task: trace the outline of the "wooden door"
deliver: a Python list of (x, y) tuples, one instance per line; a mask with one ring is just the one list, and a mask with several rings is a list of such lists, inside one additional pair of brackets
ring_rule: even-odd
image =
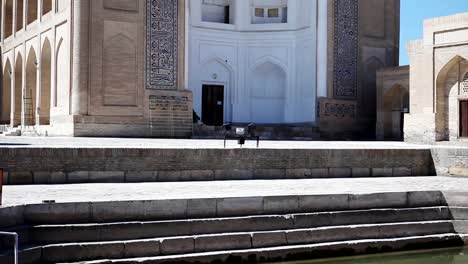
[(463, 137), (468, 137), (468, 101), (461, 101), (460, 104), (460, 136)]
[(205, 125), (212, 126), (222, 126), (224, 121), (224, 86), (214, 85), (203, 85), (202, 90), (202, 121)]

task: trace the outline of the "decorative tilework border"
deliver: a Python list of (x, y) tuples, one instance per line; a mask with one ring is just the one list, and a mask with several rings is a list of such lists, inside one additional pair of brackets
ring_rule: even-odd
[(146, 80), (146, 89), (173, 90), (177, 90), (178, 86), (178, 51), (179, 47), (178, 38), (178, 11), (179, 5), (177, 0), (147, 0), (147, 31)]

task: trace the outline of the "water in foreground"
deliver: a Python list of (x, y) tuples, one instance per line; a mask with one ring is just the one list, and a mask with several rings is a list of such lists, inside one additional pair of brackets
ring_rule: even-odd
[(468, 248), (456, 248), (454, 249), (448, 249), (431, 251), (388, 254), (377, 255), (362, 257), (342, 258), (296, 262), (284, 263), (280, 264), (468, 264)]

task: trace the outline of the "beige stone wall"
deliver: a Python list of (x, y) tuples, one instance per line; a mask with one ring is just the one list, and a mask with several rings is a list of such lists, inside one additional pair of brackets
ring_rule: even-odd
[[(11, 126), (26, 125), (36, 125), (32, 132), (36, 134), (79, 136), (131, 136), (190, 137), (192, 132), (192, 96), (184, 88), (184, 52), (185, 0), (179, 0), (179, 10), (177, 17), (179, 24), (179, 53), (178, 90), (171, 92), (146, 89), (145, 79), (146, 69), (146, 49), (147, 9), (145, 0), (68, 0), (52, 1), (52, 6), (44, 5), (42, 0), (38, 0), (37, 4), (24, 6), (24, 16), (18, 16), (15, 9), (17, 0), (2, 0), (2, 6), (11, 21), (2, 20), (2, 64), (5, 71), (12, 72), (8, 85), (2, 84), (10, 93), (10, 101), (1, 104), (7, 107), (10, 102), (11, 113), (4, 110), (0, 113), (2, 121), (8, 119)], [(167, 109), (156, 113), (150, 108), (152, 96), (162, 96), (165, 102), (171, 101), (171, 106), (177, 109), (166, 115)], [(32, 100), (31, 107), (23, 98), (27, 91), (31, 91)], [(29, 107), (34, 113), (34, 118), (28, 119)], [(17, 20), (26, 25), (18, 30)], [(13, 30), (12, 37), (5, 28)], [(174, 105), (185, 104), (183, 108)], [(15, 11), (10, 16), (9, 10)], [(32, 15), (38, 14), (37, 19)]]
[[(185, 1), (179, 0), (179, 52), (178, 91), (150, 90), (145, 82), (147, 70), (146, 66), (147, 46), (146, 32), (147, 28), (147, 1), (111, 0), (92, 0), (90, 4), (90, 33), (89, 38), (90, 56), (89, 83), (87, 113), (76, 118), (76, 135), (97, 136), (134, 136), (157, 137), (190, 137), (192, 133), (192, 95), (184, 88), (184, 53)], [(151, 108), (154, 103), (152, 98), (157, 97), (165, 110), (155, 111)]]
[[(71, 20), (72, 16), (71, 7), (72, 0), (54, 1), (46, 1), (30, 0), (29, 5), (22, 5), (16, 0), (2, 0), (2, 12), (8, 15), (2, 16), (1, 37), (2, 63), (4, 74), (8, 74), (8, 78), (3, 78), (2, 90), (9, 89), (3, 94), (9, 94), (8, 103), (10, 107), (8, 121), (3, 120), (13, 126), (23, 125), (23, 127), (33, 125), (44, 125), (42, 131), (46, 133), (53, 130), (60, 130), (54, 125), (71, 126), (70, 119), (70, 103), (71, 71), (70, 62), (71, 44), (70, 39), (72, 27)], [(34, 134), (40, 134), (38, 126), (36, 131), (28, 127)], [(62, 120), (69, 120), (65, 125)], [(3, 110), (3, 117), (7, 111)]]
[(405, 127), (405, 141), (415, 142), (454, 141), (459, 139), (459, 123), (458, 102), (468, 97), (460, 92), (460, 88), (466, 69), (466, 58), (468, 58), (468, 37), (466, 30), (468, 26), (468, 13), (430, 19), (424, 22), (424, 39), (411, 42), (407, 45), (411, 64), (410, 77), (410, 99), (411, 111), (407, 116)]

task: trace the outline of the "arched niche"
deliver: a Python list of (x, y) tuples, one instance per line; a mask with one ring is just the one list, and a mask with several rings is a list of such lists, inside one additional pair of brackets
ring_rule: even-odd
[(26, 89), (23, 96), (25, 124), (27, 126), (31, 126), (36, 124), (36, 110), (37, 106), (36, 102), (37, 76), (37, 72), (38, 62), (35, 50), (31, 47), (28, 54), (26, 68)]
[(286, 98), (287, 78), (286, 73), (281, 67), (274, 63), (268, 61), (259, 65), (252, 71), (251, 78), (250, 99), (251, 97), (251, 121), (255, 123), (264, 124), (270, 124), (285, 123), (285, 104)]
[(24, 0), (16, 0), (16, 30), (19, 31), (23, 29), (24, 28), (23, 19), (23, 18)]
[(26, 0), (28, 1), (27, 10), (27, 24), (30, 24), (34, 22), (38, 19), (38, 0)]
[(13, 0), (6, 0), (5, 7), (5, 18), (4, 22), (5, 24), (4, 33), (4, 37), (7, 38), (11, 36), (13, 32)]
[(7, 125), (11, 123), (10, 117), (11, 119), (11, 81), (12, 69), (10, 61), (7, 59), (4, 69), (2, 78), (3, 76), (3, 81), (0, 93), (0, 124)]
[(52, 54), (52, 50), (51, 46), (50, 41), (46, 38), (42, 46), (40, 65), (41, 65), (41, 89), (40, 98), (41, 98), (40, 102), (39, 121), (41, 125), (49, 125), (50, 123), (51, 100), (52, 82), (52, 73), (51, 68)]
[(459, 108), (461, 100), (465, 100), (468, 99), (468, 95), (464, 96), (462, 86), (463, 78), (468, 70), (468, 61), (464, 58), (460, 56), (455, 56), (445, 65), (442, 68), (437, 76), (436, 83), (436, 93), (435, 104), (436, 112), (435, 116), (436, 132), (436, 141), (451, 141), (456, 140), (460, 137), (461, 119)]
[(14, 104), (14, 110), (15, 108), (14, 115), (14, 123), (13, 121), (14, 126), (22, 125), (21, 124), (22, 102), (23, 102), (22, 97), (23, 97), (22, 86), (23, 80), (22, 82), (23, 70), (23, 60), (22, 56), (19, 52), (16, 57), (15, 68), (15, 76), (14, 99), (15, 97)]
[(384, 138), (387, 140), (403, 140), (404, 136), (403, 132), (404, 124), (404, 114), (409, 112), (409, 92), (407, 87), (397, 84), (384, 93), (384, 99)]

